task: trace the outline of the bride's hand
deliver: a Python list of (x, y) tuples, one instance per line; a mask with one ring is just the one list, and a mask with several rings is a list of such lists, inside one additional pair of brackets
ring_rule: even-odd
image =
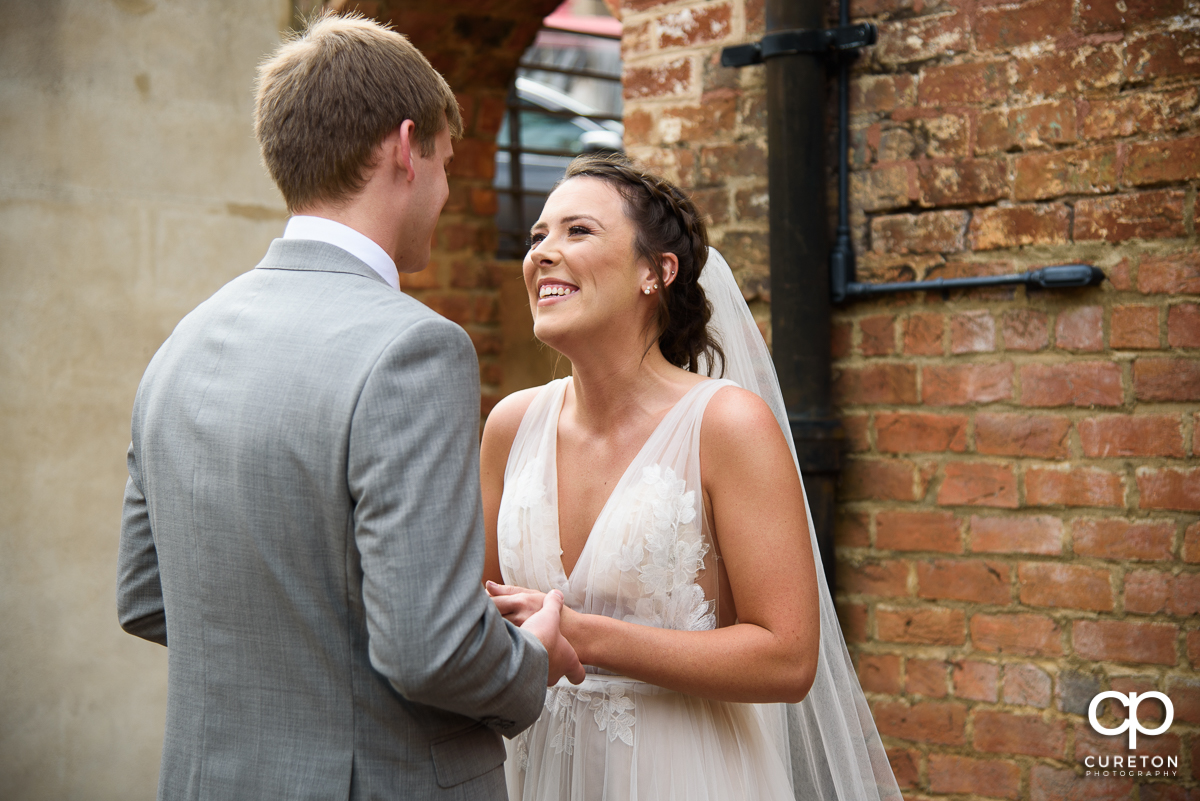
[(532, 615), (541, 610), (544, 604), (545, 593), (517, 586), (498, 584), (488, 580), (485, 585), (487, 591), (497, 608), (505, 618), (515, 625), (520, 626)]

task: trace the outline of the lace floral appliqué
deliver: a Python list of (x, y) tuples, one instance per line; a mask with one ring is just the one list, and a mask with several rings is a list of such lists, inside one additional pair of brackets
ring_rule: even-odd
[(626, 619), (643, 624), (681, 630), (706, 630), (716, 627), (712, 601), (706, 601), (703, 589), (694, 582), (703, 568), (708, 546), (702, 540), (697, 516), (695, 491), (686, 491), (686, 482), (678, 478), (673, 470), (656, 464), (643, 468), (641, 486), (637, 494), (642, 505), (643, 527), (629, 543), (622, 545), (613, 557), (613, 567), (622, 573), (636, 574), (642, 596), (634, 603), (634, 615)]
[[(590, 710), (598, 730), (606, 733), (609, 743), (619, 739), (627, 745), (633, 746), (633, 727), (637, 721), (633, 713), (634, 701), (625, 695), (625, 689), (620, 686), (608, 686), (603, 689), (585, 690), (568, 687), (556, 687), (548, 689), (546, 699), (546, 711), (551, 721), (551, 735), (549, 744), (556, 754), (574, 753), (578, 709)], [(518, 743), (518, 757), (522, 746)]]

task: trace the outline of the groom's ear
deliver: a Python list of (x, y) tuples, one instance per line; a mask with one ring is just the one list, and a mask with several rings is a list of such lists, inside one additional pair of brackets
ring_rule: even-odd
[(394, 144), (394, 153), (392, 157), (396, 160), (396, 167), (406, 172), (406, 180), (410, 182), (414, 180), (416, 176), (414, 161), (416, 143), (413, 137), (415, 129), (415, 122), (405, 119), (395, 132), (396, 140)]

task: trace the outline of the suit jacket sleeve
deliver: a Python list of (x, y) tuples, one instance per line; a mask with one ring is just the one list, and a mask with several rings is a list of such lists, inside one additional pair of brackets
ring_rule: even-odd
[(134, 444), (130, 443), (127, 459), (129, 475), (124, 497), (121, 534), (118, 558), (117, 602), (120, 625), (127, 632), (162, 645), (167, 645), (166, 621), (156, 548), (154, 542)]
[(503, 619), (481, 586), (484, 547), (478, 461), (479, 413), (478, 364), (472, 344), (463, 330), (442, 317), (414, 323), (385, 349), (364, 384), (352, 421), (348, 467), (349, 488), (355, 503), (355, 538), (362, 560), (364, 600), (371, 662), (408, 699), (475, 718), (509, 736), (532, 724), (543, 707), (549, 658), (540, 643)]

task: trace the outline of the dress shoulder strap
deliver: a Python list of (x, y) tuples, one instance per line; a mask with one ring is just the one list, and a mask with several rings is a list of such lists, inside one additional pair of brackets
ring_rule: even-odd
[(530, 460), (537, 457), (552, 442), (570, 376), (554, 380), (543, 386), (528, 407), (519, 426), (510, 450), (505, 472), (506, 482)]

